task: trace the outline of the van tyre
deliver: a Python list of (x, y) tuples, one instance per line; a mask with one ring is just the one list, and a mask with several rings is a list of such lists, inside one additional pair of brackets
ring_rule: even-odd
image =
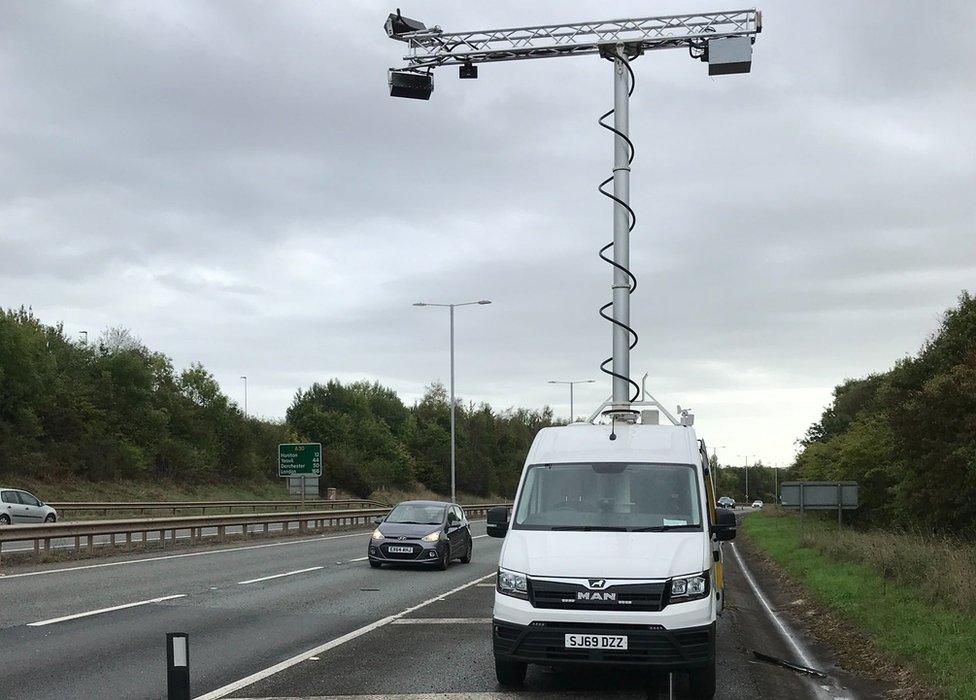
[(501, 686), (509, 688), (520, 688), (524, 683), (527, 667), (526, 662), (521, 662), (502, 659), (496, 656), (495, 659), (495, 665), (496, 679)]
[(473, 541), (469, 536), (465, 553), (460, 559), (462, 563), (466, 564), (470, 563), (472, 558)]
[(710, 699), (714, 697), (716, 690), (716, 670), (714, 658), (707, 666), (690, 670), (688, 673), (688, 697), (698, 699)]

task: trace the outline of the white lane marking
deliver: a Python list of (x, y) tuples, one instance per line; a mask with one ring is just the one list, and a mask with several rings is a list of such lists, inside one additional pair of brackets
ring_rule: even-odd
[(275, 579), (323, 569), (325, 566), (317, 566), (268, 576), (267, 576), (238, 582), (238, 585), (245, 585)]
[(30, 623), (27, 626), (39, 627), (57, 623), (96, 615), (119, 610), (186, 597), (187, 594), (177, 594), (175, 595), (165, 596), (96, 610)]
[(486, 587), (495, 588), (497, 584), (493, 582), (489, 583), (482, 583), (476, 585), (479, 587)]
[(733, 544), (730, 545), (738, 565), (754, 594), (777, 629), (797, 656), (802, 664), (811, 668), (818, 668), (810, 655), (792, 632), (772, 608), (767, 598), (758, 585)]
[(348, 560), (349, 563), (356, 562), (364, 561), (368, 559), (368, 556), (367, 556), (362, 557)]
[(318, 537), (306, 539), (228, 548), (202, 552), (194, 552), (121, 561), (44, 570), (14, 574), (0, 574), (0, 581), (23, 577), (109, 567), (138, 564), (166, 560), (211, 555), (273, 547), (288, 546), (343, 538), (368, 536), (368, 531), (359, 532), (343, 535)]
[(440, 624), (487, 624), (491, 622), (491, 618), (402, 618), (394, 621), (392, 624), (399, 625)]
[(311, 649), (255, 673), (197, 697), (195, 700), (216, 700), (275, 674), (310, 658), (321, 654), (379, 628), (387, 625), (409, 614), (445, 597), (470, 587), (496, 574), (494, 572), (476, 579), (400, 612), (376, 621), (332, 640), (315, 648)]
[[(369, 533), (369, 529), (358, 532), (344, 535), (326, 536), (255, 545), (227, 548), (203, 552), (193, 552), (181, 554), (168, 555), (115, 562), (110, 562), (52, 569), (14, 574), (6, 574), (0, 573), (0, 581), (23, 577), (60, 573), (107, 567), (119, 566), (190, 557), (202, 556), (257, 549), (293, 545), (362, 536)], [(488, 535), (479, 535), (471, 539), (477, 539)]]

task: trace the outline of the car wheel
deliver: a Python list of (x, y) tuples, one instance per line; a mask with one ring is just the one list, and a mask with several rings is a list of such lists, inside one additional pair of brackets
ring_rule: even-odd
[(2, 526), (9, 525), (11, 521), (9, 516), (5, 514), (0, 514), (0, 526)]
[(44, 522), (47, 523), (52, 523), (56, 522), (56, 516), (53, 514), (49, 514), (45, 517)]
[(517, 688), (523, 686), (527, 668), (527, 663), (521, 662), (506, 660), (495, 657), (495, 665), (496, 679), (501, 686), (511, 688)]
[(460, 559), (461, 563), (467, 564), (471, 562), (472, 557), (473, 541), (469, 536), (465, 553)]
[(438, 569), (442, 571), (447, 571), (451, 558), (450, 546), (446, 547), (443, 555), (438, 561)]
[(382, 562), (377, 561), (370, 559), (369, 561), (369, 565), (373, 568), (381, 568), (382, 566)]

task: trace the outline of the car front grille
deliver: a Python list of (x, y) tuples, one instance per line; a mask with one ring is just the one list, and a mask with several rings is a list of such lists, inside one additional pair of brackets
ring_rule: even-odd
[(666, 586), (665, 582), (627, 584), (612, 585), (600, 590), (593, 590), (579, 584), (531, 579), (529, 583), (529, 599), (533, 607), (549, 609), (598, 610), (659, 611), (663, 608)]

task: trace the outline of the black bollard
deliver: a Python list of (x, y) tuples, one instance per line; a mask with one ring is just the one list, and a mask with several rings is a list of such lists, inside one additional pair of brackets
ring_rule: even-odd
[(184, 633), (167, 633), (166, 637), (167, 649), (167, 700), (190, 700), (190, 681), (188, 659), (188, 635)]

